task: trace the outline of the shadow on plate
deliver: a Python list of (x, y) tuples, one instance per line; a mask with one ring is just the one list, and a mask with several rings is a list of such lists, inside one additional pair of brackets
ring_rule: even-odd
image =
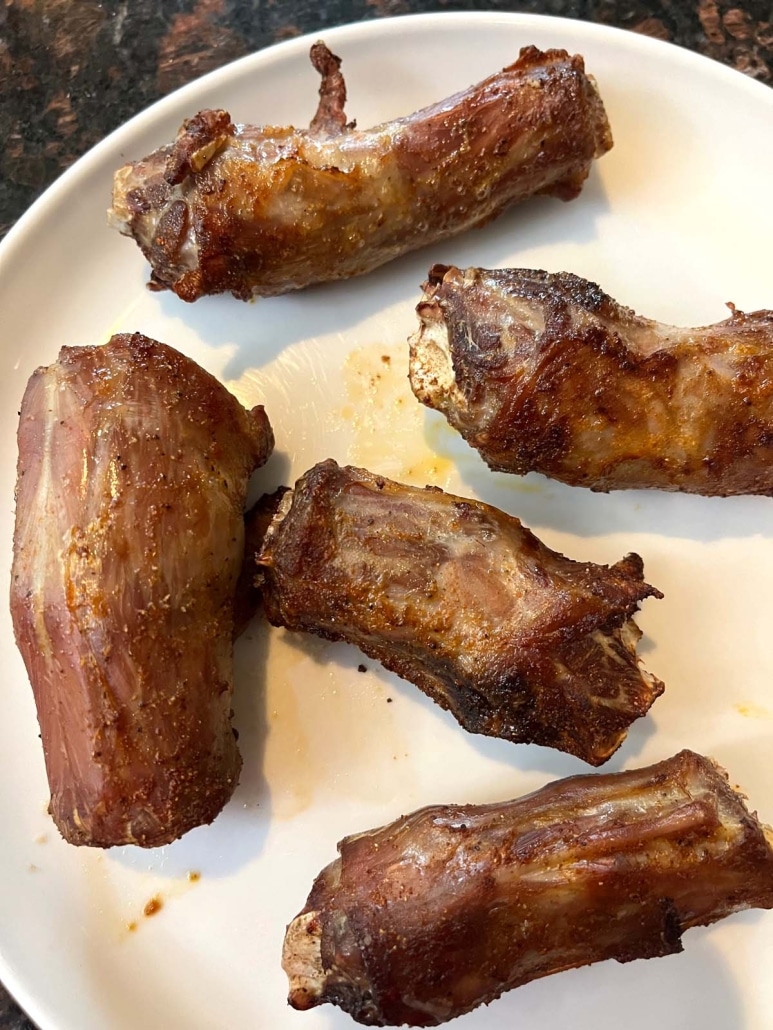
[[(573, 775), (616, 771), (624, 767), (635, 767), (639, 756), (657, 731), (657, 724), (651, 712), (656, 711), (657, 700), (649, 715), (634, 721), (620, 749), (599, 770), (569, 754), (535, 744), (521, 744), (464, 730), (454, 717), (412, 683), (387, 670), (353, 645), (339, 642), (333, 645), (312, 635), (284, 632), (286, 644), (316, 667), (313, 681), (307, 685), (307, 703), (313, 707), (319, 704), (318, 693), (323, 682), (320, 672), (331, 668), (341, 673), (337, 712), (327, 712), (327, 747), (345, 754), (344, 767), (355, 782), (364, 786), (363, 777), (377, 777), (377, 767), (385, 760), (388, 767), (394, 751), (401, 755), (418, 754), (425, 738), (421, 731), (416, 735), (411, 731), (418, 721), (430, 720), (438, 725), (432, 734), (434, 758), (447, 741), (449, 761), (459, 761), (458, 745), (470, 750), (478, 757), (517, 774), (523, 772), (536, 783)], [(476, 786), (469, 785), (464, 796), (437, 798), (438, 802), (483, 804), (526, 793), (532, 786), (514, 790), (502, 785), (491, 795), (492, 777), (486, 779), (489, 793), (484, 797)], [(348, 698), (346, 691), (347, 673), (358, 669), (371, 675), (362, 677), (362, 691), (371, 696), (376, 718), (364, 719), (367, 709), (362, 697)], [(390, 714), (400, 719), (396, 734), (391, 732), (382, 705), (388, 696)], [(312, 777), (324, 777), (325, 769), (310, 764), (304, 774)], [(404, 705), (410, 709), (411, 718), (403, 720)]]
[[(574, 1030), (640, 1030), (656, 1027), (660, 1030), (721, 1030), (744, 1027), (744, 1004), (740, 989), (712, 938), (712, 929), (688, 930), (685, 936), (685, 953), (654, 960), (639, 960), (625, 964), (611, 961), (560, 973), (509, 992), (489, 1007), (478, 1011), (470, 1018), (471, 1030), (500, 1030), (504, 1027), (570, 1027)], [(731, 917), (735, 922), (755, 922), (767, 914), (753, 912)]]
[(596, 221), (609, 207), (600, 175), (593, 173), (580, 197), (566, 204), (553, 198), (538, 197), (516, 206), (487, 225), (404, 256), (362, 277), (315, 286), (279, 297), (263, 298), (246, 303), (224, 295), (203, 298), (190, 307), (169, 291), (157, 295), (164, 318), (194, 326), (202, 342), (212, 347), (235, 347), (235, 352), (223, 371), (225, 380), (237, 380), (250, 368), (264, 368), (290, 346), (318, 337), (348, 332), (399, 303), (410, 303), (412, 312), (406, 316), (404, 339), (416, 329), (412, 308), (420, 300), (420, 289), (430, 266), (437, 262), (494, 267), (517, 264), (518, 248), (543, 248), (565, 243), (580, 249), (597, 237)]
[[(708, 497), (655, 490), (623, 490), (602, 494), (580, 487), (571, 487), (535, 473), (521, 476), (491, 471), (479, 455), (436, 412), (427, 412), (424, 425), (426, 443), (433, 452), (452, 462), (464, 485), (462, 491), (517, 517), (536, 532), (543, 528), (585, 537), (596, 537), (619, 533), (646, 534), (704, 542), (760, 537), (773, 539), (771, 498), (744, 496), (726, 498)], [(574, 559), (582, 560), (583, 555), (571, 554)]]

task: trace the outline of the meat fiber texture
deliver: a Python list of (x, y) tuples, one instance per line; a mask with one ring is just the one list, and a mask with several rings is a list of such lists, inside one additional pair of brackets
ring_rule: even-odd
[(280, 294), (316, 283), (361, 275), (405, 253), (487, 222), (515, 202), (542, 193), (568, 200), (578, 195), (594, 161), (612, 147), (612, 137), (603, 104), (581, 57), (559, 50), (524, 48), (516, 62), (469, 89), (404, 118), (361, 131), (345, 121), (345, 88), (336, 57), (320, 43), (312, 48), (311, 57), (322, 78), (319, 108), (310, 128), (235, 125), (227, 111), (203, 110), (183, 124), (176, 141), (116, 171), (110, 222), (122, 233), (135, 239), (151, 266), (151, 287), (172, 290), (185, 301), (228, 290), (241, 299)]
[(644, 581), (642, 559), (632, 553), (611, 567), (573, 561), (543, 545), (518, 519), (478, 501), (454, 496), (436, 488), (414, 488), (329, 460), (316, 465), (279, 501), (257, 558), (265, 613), (273, 624), (350, 642), (420, 688), (454, 716), (465, 729), (514, 741), (537, 743), (571, 753), (597, 766), (620, 746), (632, 721), (646, 713), (664, 685), (640, 667), (635, 648), (641, 634), (632, 618), (641, 600), (662, 594)]
[(244, 549), (243, 513), (249, 476), (271, 453), (274, 437), (262, 407), (249, 412), (212, 376), (170, 347), (136, 334), (114, 336), (106, 346), (63, 348), (57, 362), (32, 374), (21, 406), (11, 606), (15, 634), (34, 690), (51, 794), (50, 811), (63, 836), (71, 843), (104, 847), (133, 843), (149, 847), (168, 843), (195, 826), (213, 821), (237, 784), (241, 762), (230, 722), (235, 591)]
[(612, 958), (622, 962), (681, 952), (681, 935), (690, 927), (709, 924), (746, 908), (773, 908), (773, 834), (750, 813), (722, 770), (704, 756), (686, 751), (648, 768), (620, 773), (571, 777), (518, 800), (486, 805), (441, 805), (424, 808), (381, 828), (348, 837), (338, 845), (339, 857), (318, 875), (303, 911), (288, 926), (282, 962), (290, 982), (289, 1004), (300, 1010), (332, 1002), (366, 1025), (435, 1026), (496, 999), (501, 993), (552, 973)]
[(616, 303), (595, 284), (571, 274), (525, 269), (464, 269), (439, 264), (431, 269), (417, 311), (421, 325), (410, 341), (410, 375), (413, 392), (422, 403), (441, 412), (493, 470), (521, 474), (535, 471), (568, 484), (603, 491), (626, 488), (653, 488), (715, 496), (746, 494), (773, 495), (773, 311), (733, 312), (727, 320), (706, 327), (684, 328), (658, 323)]

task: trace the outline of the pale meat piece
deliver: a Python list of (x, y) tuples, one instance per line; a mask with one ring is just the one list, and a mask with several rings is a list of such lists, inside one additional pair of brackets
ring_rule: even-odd
[(322, 76), (319, 109), (309, 128), (235, 125), (225, 110), (204, 110), (183, 124), (175, 142), (116, 171), (110, 221), (121, 233), (134, 238), (152, 267), (151, 287), (172, 290), (185, 301), (229, 290), (239, 299), (280, 294), (316, 283), (361, 275), (407, 252), (487, 222), (515, 202), (540, 193), (570, 200), (579, 193), (594, 161), (613, 146), (607, 118), (594, 81), (585, 74), (583, 59), (560, 50), (523, 49), (516, 63), (467, 90), (409, 116), (362, 131), (345, 122), (346, 91), (337, 58), (319, 42), (310, 50), (313, 63)]
[(74, 844), (159, 846), (173, 840), (194, 826), (212, 821), (235, 790), (241, 762), (231, 725), (234, 596), (244, 551), (244, 507), (249, 476), (268, 457), (273, 445), (272, 430), (261, 406), (248, 413), (224, 387), (191, 360), (160, 343), (137, 334), (114, 336), (106, 346), (63, 348), (57, 362), (32, 374), (21, 406), (11, 607), (15, 633), (34, 691), (51, 794), (50, 812), (65, 839)]
[(410, 341), (410, 380), (418, 400), (442, 413), (493, 470), (521, 474), (535, 471), (568, 484), (605, 492), (625, 488), (654, 488), (707, 495), (773, 494), (773, 311), (733, 312), (729, 319), (703, 328), (680, 328), (649, 320), (618, 304), (594, 284), (571, 274), (518, 269), (491, 270), (438, 265), (431, 269), (417, 311), (421, 327)]
[(450, 495), (439, 489), (407, 487), (363, 470), (326, 461), (314, 467), (283, 497), (257, 558), (265, 614), (273, 624), (351, 643), (421, 689), (471, 732), (554, 747), (596, 765), (605, 762), (622, 742), (632, 721), (646, 713), (664, 685), (640, 668), (635, 648), (641, 634), (632, 619), (642, 599), (662, 594), (644, 582), (641, 558), (632, 553), (611, 567), (573, 561), (547, 548), (517, 519), (483, 503)]
[(721, 769), (708, 759), (686, 750), (666, 761), (634, 772), (571, 777), (518, 800), (481, 806), (430, 806), (381, 828), (346, 838), (337, 846), (340, 854), (316, 879), (304, 909), (287, 927), (282, 962), (290, 982), (289, 1003), (302, 1011), (329, 1001), (365, 1025), (435, 1026), (498, 998), (502, 993), (552, 973), (608, 959), (621, 962), (680, 953), (682, 932), (745, 909), (773, 907), (773, 834), (749, 812)]

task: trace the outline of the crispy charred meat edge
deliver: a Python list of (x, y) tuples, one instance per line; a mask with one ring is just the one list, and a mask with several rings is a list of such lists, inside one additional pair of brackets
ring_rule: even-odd
[[(662, 682), (641, 668), (635, 649), (641, 634), (632, 618), (640, 602), (648, 597), (662, 598), (661, 592), (644, 581), (642, 559), (632, 553), (611, 568), (573, 561), (549, 549), (516, 519), (483, 503), (459, 498), (431, 486), (422, 490), (328, 460), (318, 464), (298, 480), (293, 490), (283, 488), (265, 501), (274, 512), (255, 562), (266, 616), (274, 625), (353, 643), (388, 669), (418, 686), (467, 730), (522, 743), (537, 743), (573, 754), (592, 765), (604, 764), (622, 743), (632, 722), (646, 713), (665, 688)], [(572, 595), (571, 624), (536, 641), (527, 631), (516, 656), (487, 664), (488, 672), (464, 670), (457, 656), (441, 651), (425, 623), (431, 614), (418, 594), (413, 616), (415, 633), (394, 639), (366, 580), (349, 581), (341, 571), (325, 573), (338, 565), (337, 498), (351, 488), (362, 488), (385, 500), (384, 519), (388, 519), (390, 500), (406, 500), (419, 509), (423, 498), (442, 496), (455, 511), (491, 519), (505, 542), (513, 532), (530, 565), (536, 563), (557, 575), (556, 596)], [(386, 590), (391, 579), (387, 558), (373, 557), (386, 563), (376, 580)], [(427, 551), (434, 554), (431, 534), (427, 535)]]
[[(642, 770), (567, 778), (518, 800), (482, 806), (431, 806), (377, 829), (346, 838), (338, 844), (339, 857), (319, 874), (303, 910), (287, 927), (282, 963), (289, 980), (289, 1005), (302, 1011), (325, 1003), (337, 1004), (361, 1024), (434, 1026), (497, 998), (501, 993), (545, 975), (611, 958), (621, 962), (679, 953), (684, 929), (709, 924), (743, 908), (773, 908), (773, 832), (746, 809), (742, 795), (729, 786), (726, 773), (713, 761), (688, 750)], [(467, 951), (457, 947), (468, 926)]]

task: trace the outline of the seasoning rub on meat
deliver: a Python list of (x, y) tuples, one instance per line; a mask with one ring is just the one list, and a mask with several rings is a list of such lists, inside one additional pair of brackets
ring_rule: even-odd
[(285, 293), (315, 283), (361, 275), (407, 252), (487, 222), (515, 202), (540, 193), (572, 200), (580, 191), (593, 162), (613, 146), (608, 121), (594, 81), (585, 74), (583, 59), (560, 50), (522, 49), (518, 61), (475, 86), (412, 115), (362, 131), (347, 123), (344, 108), (346, 92), (337, 57), (320, 42), (311, 47), (311, 60), (322, 77), (319, 108), (308, 130), (287, 127), (235, 125), (225, 110), (204, 110), (184, 123), (175, 142), (117, 170), (115, 177), (110, 223), (137, 242), (152, 268), (151, 287), (172, 290), (185, 301), (226, 291), (242, 299)]
[(435, 1026), (498, 998), (502, 993), (552, 973), (608, 959), (622, 962), (679, 953), (683, 932), (748, 908), (773, 908), (773, 832), (759, 823), (713, 761), (685, 750), (673, 758), (634, 772), (571, 777), (518, 800), (491, 805), (429, 806), (379, 829), (347, 837), (338, 845), (339, 855), (316, 879), (303, 911), (288, 925), (282, 963), (289, 979), (289, 1003), (302, 1011), (327, 1002), (339, 1006), (364, 1025)]
[(494, 470), (522, 474), (535, 471), (568, 484), (603, 491), (625, 488), (651, 488), (719, 496), (747, 494), (773, 495), (773, 311), (733, 312), (727, 320), (702, 328), (680, 328), (655, 322), (619, 305), (594, 284), (571, 274), (518, 269), (491, 270), (438, 265), (431, 269), (417, 311), (421, 327), (410, 341), (410, 378), (417, 399), (442, 413)]
[(64, 348), (55, 363), (32, 374), (21, 407), (11, 608), (15, 632), (34, 691), (51, 794), (50, 811), (63, 836), (71, 843), (104, 847), (134, 843), (149, 847), (168, 843), (196, 825), (213, 821), (234, 790), (242, 764), (230, 723), (235, 592), (244, 552), (243, 512), (249, 476), (271, 454), (272, 431), (262, 407), (248, 413), (224, 387), (191, 360), (160, 343), (136, 334), (114, 336), (106, 346)]
[(266, 615), (273, 624), (350, 642), (420, 688), (471, 732), (554, 747), (596, 765), (605, 762), (622, 742), (632, 721), (646, 713), (664, 685), (640, 668), (635, 649), (640, 633), (632, 618), (642, 600), (661, 593), (643, 581), (642, 559), (632, 553), (611, 567), (573, 561), (543, 545), (519, 520), (483, 503), (450, 495), (437, 488), (414, 488), (329, 460), (316, 465), (282, 498), (257, 557)]

